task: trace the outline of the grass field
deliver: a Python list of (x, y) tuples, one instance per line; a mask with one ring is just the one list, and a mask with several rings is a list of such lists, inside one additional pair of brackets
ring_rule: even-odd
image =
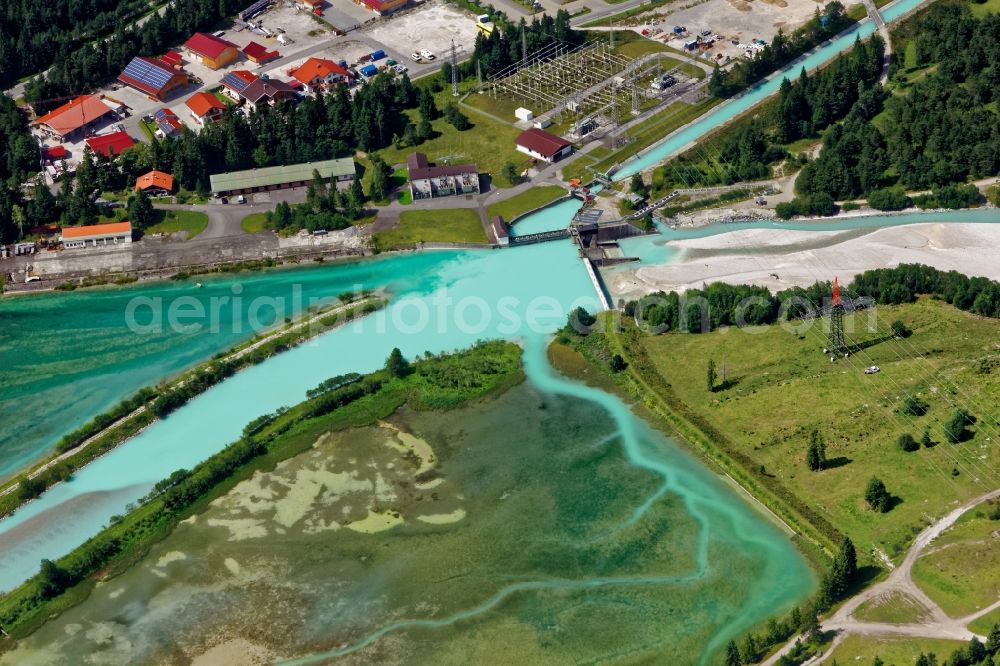
[(490, 218), (497, 215), (502, 216), (508, 223), (528, 212), (544, 206), (567, 195), (567, 190), (560, 186), (552, 185), (535, 187), (508, 199), (488, 207), (487, 213)]
[(981, 17), (991, 13), (1000, 13), (1000, 0), (984, 0), (986, 1), (980, 4), (973, 2), (967, 3), (973, 15), (977, 17)]
[(916, 623), (929, 616), (927, 609), (921, 604), (908, 595), (898, 592), (893, 592), (885, 597), (878, 597), (867, 602), (858, 608), (855, 617), (861, 621), (896, 623)]
[(994, 535), (1000, 527), (1000, 522), (982, 516), (959, 522), (939, 537), (913, 566), (913, 578), (925, 593), (938, 603), (946, 613), (953, 617), (960, 617), (984, 608), (1000, 599), (1000, 543)]
[(858, 665), (869, 666), (877, 656), (888, 666), (911, 666), (921, 653), (935, 653), (942, 664), (956, 649), (966, 646), (964, 642), (940, 639), (874, 637), (850, 635), (833, 652), (824, 662), (830, 664), (835, 662), (844, 665)]
[[(1000, 323), (969, 315), (937, 301), (922, 300), (912, 305), (878, 308), (879, 331), (886, 332), (891, 321), (901, 318), (915, 333), (903, 344), (889, 340), (869, 346), (853, 363), (832, 363), (819, 351), (826, 338), (819, 328), (797, 336), (776, 326), (753, 332), (731, 329), (703, 335), (671, 334), (642, 338), (651, 362), (683, 403), (725, 437), (725, 445), (763, 467), (769, 483), (779, 484), (853, 540), (863, 558), (877, 548), (896, 558), (932, 517), (943, 515), (954, 502), (982, 493), (981, 481), (973, 478), (972, 469), (984, 474), (997, 466), (998, 454), (983, 433), (960, 445), (942, 443), (942, 425), (955, 411), (950, 403), (960, 399), (981, 421), (996, 422), (999, 386), (991, 377), (972, 370), (975, 361), (992, 352)], [(882, 479), (897, 503), (888, 514), (868, 510), (863, 498), (866, 483), (874, 474)], [(818, 429), (825, 441), (830, 467), (820, 472), (809, 472), (804, 460), (811, 430)], [(907, 454), (896, 446), (897, 437), (907, 431), (919, 440), (926, 427), (937, 445)], [(904, 417), (898, 412), (904, 392), (918, 395), (931, 406), (924, 417)], [(710, 358), (725, 371), (725, 388), (709, 393), (706, 388), (706, 367)], [(847, 339), (867, 342), (878, 337), (865, 331), (862, 320)], [(872, 363), (882, 367), (878, 375), (863, 375), (861, 368)], [(953, 396), (951, 386), (961, 386), (963, 395)], [(849, 315), (846, 326), (856, 324)]]
[(398, 226), (392, 229), (374, 234), (374, 239), (379, 250), (404, 249), (412, 248), (423, 242), (476, 243), (486, 243), (487, 239), (477, 211), (470, 209), (441, 209), (443, 210), (411, 211), (402, 212)]
[(1000, 609), (997, 609), (970, 623), (967, 628), (976, 633), (982, 635), (988, 635), (994, 625), (1000, 624)]
[[(503, 166), (510, 161), (522, 169), (527, 163), (527, 156), (515, 150), (515, 140), (521, 131), (509, 123), (499, 122), (485, 113), (479, 113), (475, 105), (468, 104), (461, 109), (473, 124), (470, 129), (459, 132), (442, 117), (432, 121), (434, 137), (416, 146), (397, 147), (390, 145), (377, 152), (389, 165), (401, 165), (410, 153), (417, 151), (425, 153), (431, 163), (440, 163), (447, 159), (451, 164), (476, 163), (480, 173), (490, 175), (493, 187), (508, 187), (512, 185), (503, 176)], [(450, 87), (434, 93), (437, 108), (442, 111), (448, 103), (458, 101), (452, 96)], [(419, 122), (419, 115), (416, 109), (405, 111), (415, 125)], [(473, 82), (461, 83), (463, 94), (471, 88)], [(467, 102), (484, 95), (471, 95)], [(514, 120), (512, 112), (509, 117), (512, 124)]]
[(266, 213), (253, 213), (244, 217), (241, 221), (241, 227), (244, 232), (252, 234), (260, 233), (266, 230)]
[(164, 233), (168, 234), (186, 230), (188, 241), (204, 231), (208, 223), (208, 216), (204, 213), (195, 211), (175, 210), (162, 211), (163, 217), (160, 222), (145, 229), (144, 234)]

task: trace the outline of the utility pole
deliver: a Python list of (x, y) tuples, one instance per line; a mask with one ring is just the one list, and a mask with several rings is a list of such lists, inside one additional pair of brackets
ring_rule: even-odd
[(526, 30), (522, 29), (521, 35), (522, 37), (522, 60), (526, 62), (528, 58), (527, 43), (526, 34)]
[(610, 31), (610, 47), (613, 51), (614, 47), (614, 30), (613, 19), (609, 19)]
[(480, 93), (483, 84), (482, 80), (481, 63), (477, 60), (476, 64), (477, 74), (477, 82)]
[(453, 96), (457, 97), (459, 96), (458, 81), (458, 68), (457, 55), (454, 40), (451, 41), (451, 70), (453, 90)]

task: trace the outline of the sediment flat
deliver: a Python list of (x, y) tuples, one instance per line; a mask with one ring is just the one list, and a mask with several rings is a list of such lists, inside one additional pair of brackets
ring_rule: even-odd
[(995, 259), (995, 249), (1000, 243), (1000, 225), (969, 223), (920, 223), (886, 228), (837, 231), (798, 231), (769, 228), (736, 230), (708, 237), (674, 241), (669, 244), (681, 252), (670, 263), (610, 273), (605, 276), (615, 295), (634, 296), (659, 290), (678, 291), (700, 287), (706, 282), (747, 283), (764, 286), (776, 291), (795, 286), (807, 286), (819, 280), (831, 280), (835, 275), (845, 279), (866, 270), (908, 263), (923, 263), (942, 270), (956, 270), (968, 275), (1000, 279), (1000, 264)]

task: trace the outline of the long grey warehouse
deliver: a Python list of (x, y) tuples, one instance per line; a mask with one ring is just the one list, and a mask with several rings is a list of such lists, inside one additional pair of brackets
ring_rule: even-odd
[(235, 195), (305, 186), (312, 181), (315, 170), (325, 182), (351, 180), (356, 175), (356, 167), (352, 158), (337, 159), (291, 165), (270, 167), (218, 174), (210, 176), (211, 191), (219, 195)]

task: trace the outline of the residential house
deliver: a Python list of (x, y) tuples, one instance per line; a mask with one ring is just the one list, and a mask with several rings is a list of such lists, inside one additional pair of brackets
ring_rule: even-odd
[(174, 179), (171, 174), (156, 170), (153, 170), (141, 176), (136, 179), (135, 190), (142, 190), (152, 196), (166, 196), (172, 193), (174, 189)]
[(153, 117), (157, 127), (155, 134), (160, 138), (166, 138), (176, 136), (184, 127), (177, 115), (171, 110), (167, 108), (163, 108), (154, 112)]
[(268, 104), (272, 105), (276, 102), (295, 99), (297, 94), (294, 88), (287, 83), (274, 79), (259, 79), (246, 87), (241, 94), (248, 107), (253, 110), (260, 104)]
[(416, 152), (409, 155), (406, 161), (411, 193), (414, 200), (466, 194), (476, 194), (480, 193), (478, 170), (475, 164), (431, 166), (424, 153)]
[(350, 75), (347, 70), (331, 60), (319, 58), (310, 57), (299, 67), (289, 72), (290, 76), (303, 85), (306, 92), (313, 93), (326, 89), (334, 85), (350, 83)]
[(242, 94), (246, 87), (250, 85), (259, 79), (257, 75), (247, 70), (234, 70), (225, 74), (221, 81), (223, 92), (228, 96), (238, 102), (242, 101)]
[(198, 124), (203, 125), (207, 122), (215, 122), (221, 118), (226, 109), (226, 105), (213, 94), (202, 91), (194, 94), (185, 102), (190, 110), (192, 116)]

